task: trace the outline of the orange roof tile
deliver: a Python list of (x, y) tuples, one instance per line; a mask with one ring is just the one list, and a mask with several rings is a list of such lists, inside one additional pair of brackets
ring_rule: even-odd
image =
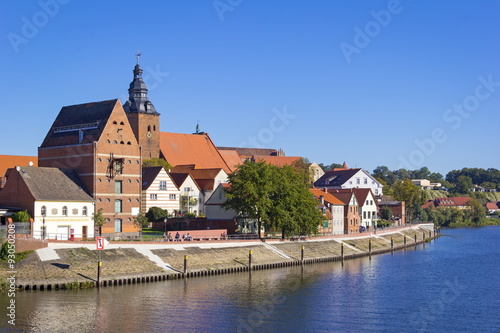
[(198, 169), (215, 168), (224, 169), (225, 172), (229, 174), (232, 170), (227, 164), (213, 143), (208, 134), (182, 134), (178, 133), (160, 132), (160, 150), (165, 159), (173, 166), (191, 164), (195, 164)]
[(240, 156), (236, 150), (219, 150), (219, 152), (225, 161), (228, 166), (233, 170), (235, 170), (238, 165), (243, 164), (243, 163)]
[(300, 159), (300, 157), (294, 156), (275, 156), (257, 155), (253, 155), (253, 160), (257, 162), (258, 161), (262, 160), (264, 161), (268, 164), (270, 164), (278, 166), (291, 165), (296, 161)]
[(322, 195), (325, 201), (335, 205), (343, 205), (345, 204), (336, 197), (329, 193), (319, 189), (310, 189), (310, 191), (314, 196), (318, 198)]
[(38, 166), (38, 160), (37, 156), (29, 156), (7, 155), (0, 155), (0, 177), (4, 176), (6, 171), (10, 168), (14, 168), (16, 166), (29, 166), (29, 162), (33, 162), (33, 166)]

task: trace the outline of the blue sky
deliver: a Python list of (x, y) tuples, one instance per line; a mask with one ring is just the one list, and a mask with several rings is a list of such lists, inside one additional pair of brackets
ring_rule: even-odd
[(3, 103), (0, 130), (1, 154), (34, 155), (62, 106), (118, 98), (125, 103), (137, 49), (142, 53), (140, 61), (149, 90), (149, 97), (161, 115), (161, 131), (192, 133), (198, 121), (202, 130), (208, 132), (217, 146), (256, 146), (283, 149), (287, 156), (302, 156), (319, 163), (343, 162), (372, 171), (377, 165), (386, 165), (391, 169), (428, 167), (432, 171), (444, 173), (465, 167), (500, 168), (500, 156), (495, 149), (500, 136), (500, 38), (499, 1), (312, 1), (204, 0), (95, 2), (72, 0), (43, 0), (39, 1), (4, 1), (0, 3), (0, 22), (2, 73), (0, 88)]

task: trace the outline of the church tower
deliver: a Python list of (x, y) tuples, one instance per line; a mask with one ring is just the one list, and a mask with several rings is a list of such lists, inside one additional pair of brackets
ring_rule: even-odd
[(138, 52), (137, 57), (137, 63), (133, 71), (134, 78), (129, 87), (129, 100), (123, 104), (123, 108), (127, 115), (130, 125), (139, 144), (142, 148), (142, 160), (154, 158), (159, 158), (160, 146), (159, 114), (148, 98), (146, 85), (142, 78), (143, 71), (139, 64), (139, 58), (140, 54)]

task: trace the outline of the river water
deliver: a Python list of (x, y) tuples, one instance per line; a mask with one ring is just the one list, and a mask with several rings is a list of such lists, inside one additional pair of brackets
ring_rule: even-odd
[[(73, 332), (163, 332), (226, 331), (333, 332), (453, 332), (460, 331), (483, 332), (500, 332), (500, 227), (442, 230), (442, 237), (430, 243), (403, 251), (338, 263), (326, 263), (281, 269), (142, 284), (95, 289), (66, 291), (20, 292), (16, 293), (16, 326), (9, 325), (5, 314), (0, 322), (0, 331)], [(4, 293), (0, 298), (0, 313), (5, 313), (9, 298)]]

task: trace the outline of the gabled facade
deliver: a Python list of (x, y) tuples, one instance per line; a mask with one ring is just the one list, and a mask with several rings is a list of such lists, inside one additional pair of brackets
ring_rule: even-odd
[(207, 219), (216, 220), (233, 220), (234, 217), (238, 216), (238, 213), (232, 209), (227, 211), (221, 207), (221, 204), (226, 201), (224, 194), (224, 190), (231, 186), (227, 183), (221, 183), (207, 200), (205, 203), (205, 211)]
[(140, 148), (124, 111), (118, 99), (70, 106), (62, 108), (38, 150), (38, 166), (48, 167), (69, 168), (75, 170), (95, 201), (95, 211), (101, 209), (106, 222), (101, 229), (102, 234), (106, 236), (136, 236), (139, 230), (132, 221), (139, 211), (141, 206), (140, 200), (141, 188), (141, 167), (142, 161)]
[(202, 191), (200, 187), (194, 179), (189, 173), (177, 173), (171, 172), (170, 175), (172, 179), (177, 186), (180, 192), (179, 197), (179, 208), (178, 215), (182, 215), (186, 213), (192, 213), (198, 216), (200, 213), (204, 213), (204, 196)]
[[(335, 235), (339, 235), (344, 234), (344, 204), (337, 198), (324, 190), (316, 189), (310, 189), (310, 191), (313, 195), (319, 202), (322, 208), (324, 207), (323, 215), (330, 218), (329, 233)], [(322, 227), (323, 229), (327, 226), (323, 225)], [(329, 214), (326, 214), (328, 210)]]
[(314, 184), (314, 186), (319, 188), (338, 189), (366, 188), (371, 190), (375, 197), (380, 197), (383, 193), (383, 185), (378, 182), (370, 173), (363, 169), (359, 168), (354, 168), (350, 169), (345, 166), (345, 168), (340, 168), (327, 171)]
[(50, 239), (67, 240), (72, 233), (76, 239), (88, 239), (94, 237), (93, 221), (91, 215), (94, 211), (94, 200), (86, 191), (83, 183), (74, 170), (70, 169), (47, 168), (41, 167), (18, 167), (8, 170), (8, 180), (4, 188), (0, 193), (0, 206), (16, 207), (22, 210), (27, 210), (33, 220), (31, 235), (35, 239)]
[(356, 196), (353, 191), (345, 192), (341, 192), (335, 189), (331, 189), (327, 191), (341, 201), (344, 205), (344, 233), (349, 234), (358, 233), (360, 225), (359, 204)]
[(374, 196), (370, 189), (355, 188), (353, 189), (335, 189), (335, 193), (348, 193), (353, 192), (358, 200), (359, 210), (360, 225), (368, 229), (375, 228), (377, 224), (378, 218), (378, 206), (377, 201)]
[(142, 211), (145, 215), (151, 207), (159, 207), (168, 211), (169, 215), (176, 216), (180, 211), (180, 196), (181, 192), (168, 172), (162, 167), (148, 167), (142, 169)]

